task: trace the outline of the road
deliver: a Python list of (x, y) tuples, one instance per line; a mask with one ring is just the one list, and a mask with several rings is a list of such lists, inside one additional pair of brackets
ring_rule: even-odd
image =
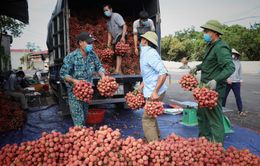
[[(260, 79), (260, 75), (256, 75), (244, 74), (243, 77), (244, 83), (242, 84), (241, 91), (242, 100), (243, 100), (244, 109), (249, 112), (247, 117), (239, 117), (237, 112), (237, 108), (233, 92), (231, 91), (227, 100), (227, 104), (226, 107), (231, 110), (234, 110), (229, 112), (225, 112), (225, 113), (230, 119), (232, 123), (232, 124), (236, 124), (243, 127), (249, 128), (255, 131), (260, 132)], [(174, 103), (170, 100), (172, 99), (180, 101), (194, 101), (191, 92), (183, 91), (183, 90), (178, 83), (178, 81), (181, 77), (183, 74), (188, 73), (182, 70), (176, 70), (170, 72), (171, 78), (172, 80), (170, 86), (168, 79), (167, 82), (168, 88), (165, 99), (165, 103)], [(50, 105), (55, 104), (51, 97), (48, 97), (43, 99), (43, 103), (46, 103), (43, 105)]]
[[(241, 87), (241, 96), (243, 101), (244, 109), (244, 110), (248, 111), (248, 116), (246, 117), (239, 117), (238, 114), (237, 108), (234, 95), (232, 91), (230, 93), (228, 97), (227, 102), (226, 108), (233, 110), (234, 111), (226, 112), (225, 113), (230, 119), (232, 123), (232, 124), (236, 124), (243, 127), (249, 128), (258, 132), (260, 132), (260, 79), (260, 75), (246, 74), (245, 74), (241, 77), (243, 77), (243, 81), (244, 81)], [(167, 102), (171, 102), (171, 98), (172, 99), (180, 101), (194, 101), (191, 92), (189, 92), (183, 91), (178, 83), (178, 81), (183, 74), (188, 73), (180, 70), (176, 70), (171, 72), (170, 73), (172, 80), (171, 86), (167, 80), (168, 87), (169, 87), (166, 94), (166, 98), (165, 101)]]

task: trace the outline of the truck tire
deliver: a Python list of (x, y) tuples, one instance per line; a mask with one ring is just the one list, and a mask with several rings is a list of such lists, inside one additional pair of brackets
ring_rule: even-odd
[(126, 109), (126, 103), (118, 103), (116, 104), (115, 105), (115, 110), (118, 112), (122, 111)]

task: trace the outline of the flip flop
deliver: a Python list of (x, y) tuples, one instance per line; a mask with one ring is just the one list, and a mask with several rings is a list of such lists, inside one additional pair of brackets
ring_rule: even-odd
[(246, 117), (247, 115), (247, 113), (245, 112), (239, 112), (239, 116), (242, 117)]

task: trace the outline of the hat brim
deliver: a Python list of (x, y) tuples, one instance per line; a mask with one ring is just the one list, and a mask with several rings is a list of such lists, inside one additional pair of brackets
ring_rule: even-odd
[(96, 41), (96, 39), (92, 37), (84, 38), (80, 37), (82, 36), (77, 36), (76, 38), (77, 42), (82, 41), (86, 41), (88, 43), (94, 43), (92, 42)]
[(237, 52), (233, 52), (232, 50), (232, 54), (234, 54), (240, 56), (241, 56), (241, 54)]
[(141, 38), (143, 38), (147, 40), (153, 44), (157, 47), (158, 47), (158, 45), (157, 41), (154, 40), (144, 35), (141, 35)]
[(223, 32), (214, 30), (215, 29), (211, 27), (206, 25), (202, 25), (201, 27), (200, 25), (200, 28), (209, 30), (217, 33), (221, 35), (223, 35)]
[(92, 43), (97, 40), (94, 38), (90, 38), (85, 41), (88, 43)]

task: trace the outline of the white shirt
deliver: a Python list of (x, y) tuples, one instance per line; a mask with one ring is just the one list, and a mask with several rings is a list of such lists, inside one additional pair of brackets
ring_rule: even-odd
[[(133, 27), (133, 33), (136, 34), (138, 33), (138, 30), (137, 29), (142, 26), (140, 24), (140, 19), (139, 19), (135, 21), (134, 20)], [(153, 21), (150, 19), (148, 19), (150, 30), (151, 31), (155, 31), (155, 27)]]

